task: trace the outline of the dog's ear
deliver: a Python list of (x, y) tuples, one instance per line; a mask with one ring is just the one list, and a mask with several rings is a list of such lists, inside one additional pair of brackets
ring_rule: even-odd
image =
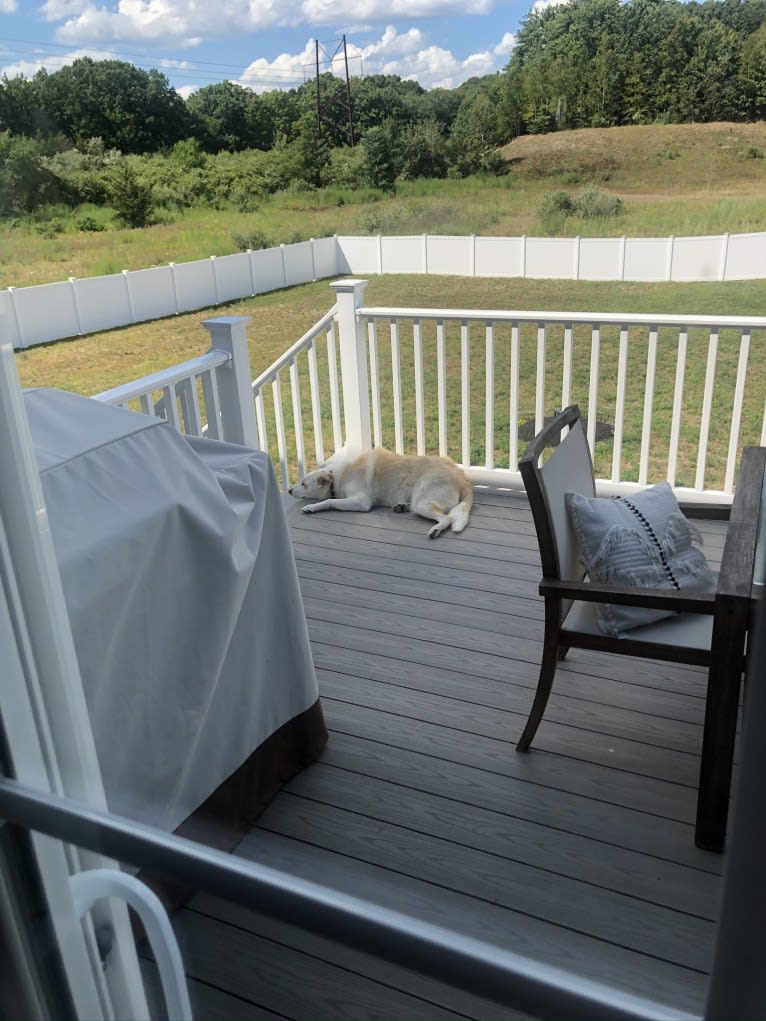
[(331, 485), (334, 480), (334, 473), (330, 470), (324, 470), (320, 472), (316, 480), (322, 485)]

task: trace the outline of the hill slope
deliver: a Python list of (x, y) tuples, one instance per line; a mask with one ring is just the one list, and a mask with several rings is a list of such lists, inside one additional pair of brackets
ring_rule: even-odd
[(766, 197), (766, 121), (747, 124), (721, 123), (677, 125), (653, 125), (575, 130), (519, 137), (501, 149), (501, 153), (511, 166), (511, 174), (520, 178), (559, 178), (570, 183), (589, 180), (608, 181), (610, 188), (633, 194), (684, 195), (697, 191), (712, 191), (721, 196), (730, 194)]

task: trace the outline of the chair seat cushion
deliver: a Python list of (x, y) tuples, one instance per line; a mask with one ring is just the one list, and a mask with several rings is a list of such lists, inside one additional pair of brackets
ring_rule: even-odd
[[(663, 482), (628, 497), (598, 498), (567, 491), (565, 504), (580, 547), (582, 564), (593, 582), (612, 585), (708, 592), (715, 592), (716, 578), (699, 546), (703, 543), (700, 534), (682, 513), (669, 483)], [(618, 605), (606, 603), (597, 605), (597, 617), (601, 631), (618, 638), (631, 630), (673, 615), (672, 611)]]

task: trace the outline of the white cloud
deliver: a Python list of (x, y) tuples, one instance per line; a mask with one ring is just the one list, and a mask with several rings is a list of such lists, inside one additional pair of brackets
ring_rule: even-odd
[[(63, 22), (55, 33), (59, 42), (79, 45), (104, 41), (139, 44), (196, 45), (202, 40), (282, 27), (311, 26), (345, 26), (349, 17), (348, 0), (170, 0), (114, 0), (100, 4), (91, 0), (46, 0), (42, 9), (47, 20)], [(498, 0), (358, 0), (352, 11), (356, 23), (374, 24), (387, 23), (394, 19), (442, 18), (489, 14)]]
[(18, 7), (16, 0), (0, 0), (0, 14), (12, 14), (17, 11)]
[(532, 9), (532, 13), (540, 13), (548, 7), (558, 6), (569, 2), (569, 0), (535, 0)]
[[(508, 32), (494, 48), (474, 53), (463, 59), (457, 59), (450, 50), (429, 44), (423, 31), (414, 27), (401, 34), (390, 24), (377, 41), (355, 50), (350, 62), (351, 74), (389, 74), (418, 81), (424, 88), (454, 88), (469, 78), (494, 73), (501, 69), (514, 44), (514, 37)], [(303, 53), (291, 55), (284, 53), (271, 62), (263, 59), (255, 60), (238, 80), (240, 84), (262, 91), (283, 85), (294, 86), (314, 73), (315, 50), (313, 40), (308, 40)], [(344, 74), (343, 58), (338, 55), (334, 67), (336, 74)]]

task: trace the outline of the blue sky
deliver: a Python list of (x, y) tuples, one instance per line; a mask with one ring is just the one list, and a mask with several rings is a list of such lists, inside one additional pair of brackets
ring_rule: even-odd
[(424, 88), (454, 88), (471, 76), (493, 73), (504, 68), (512, 51), (514, 35), (534, 0), (44, 0), (0, 0), (0, 75), (31, 77), (41, 66), (52, 72), (80, 57), (125, 60), (139, 67), (160, 69), (182, 96), (213, 82), (231, 80), (260, 91), (281, 86), (297, 86), (314, 75), (318, 39), (321, 71), (342, 58), (342, 39), (345, 35), (350, 74), (390, 73), (418, 81)]

